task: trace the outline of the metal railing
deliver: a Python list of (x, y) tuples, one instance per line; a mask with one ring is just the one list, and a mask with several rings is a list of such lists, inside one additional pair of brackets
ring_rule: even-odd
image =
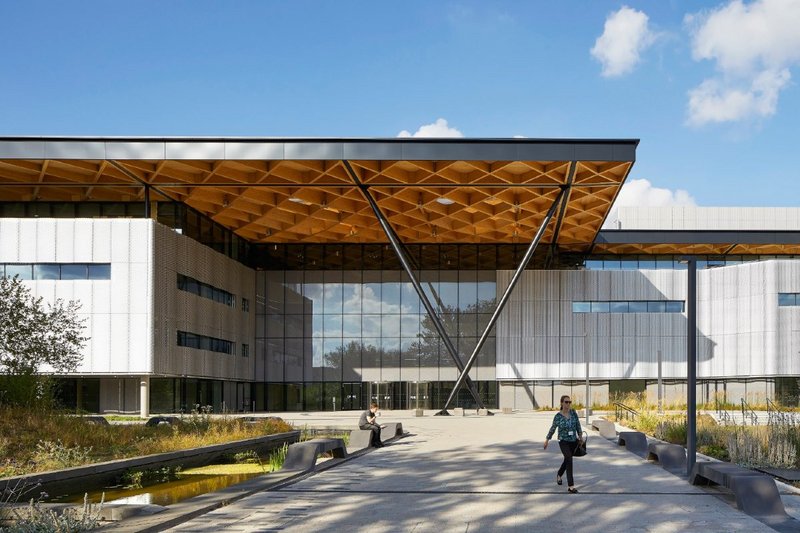
[(635, 420), (639, 416), (639, 412), (634, 409), (619, 402), (614, 402), (615, 411), (615, 415), (617, 420)]
[(758, 416), (745, 400), (743, 397), (741, 400), (741, 406), (743, 421), (743, 425), (747, 425), (747, 420), (749, 417), (752, 426), (758, 425)]
[(768, 398), (766, 399), (768, 415), (768, 425), (775, 426), (794, 426), (798, 425), (797, 413), (782, 410), (779, 406)]
[(736, 425), (736, 422), (730, 412), (723, 408), (721, 403), (717, 399), (716, 404), (716, 411), (718, 423), (721, 425)]

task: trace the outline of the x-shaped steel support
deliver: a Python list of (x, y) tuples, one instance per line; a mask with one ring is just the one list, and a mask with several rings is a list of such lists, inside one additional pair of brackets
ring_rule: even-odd
[(500, 299), (495, 310), (485, 328), (457, 381), (440, 414), (445, 414), (448, 407), (454, 398), (462, 384), (468, 379), (468, 373), (477, 358), (478, 354), (488, 337), (490, 332), (507, 302), (513, 289), (521, 277), (523, 272), (532, 258), (539, 242), (551, 220), (562, 198), (567, 192), (569, 187), (562, 187), (557, 197), (551, 206), (545, 218), (531, 243), (528, 248), (520, 264), (514, 273), (508, 286)]
[[(359, 188), (372, 209), (388, 239), (426, 310), (428, 315), (448, 352), (463, 377), (465, 368), (464, 364), (459, 357), (456, 349), (418, 280), (413, 270), (407, 254), (401, 242), (386, 218), (380, 210), (376, 202), (369, 192), (368, 187), (363, 184), (348, 161), (343, 161), (344, 165), (354, 182)], [(467, 375), (460, 383), (466, 383), (479, 408), (484, 409), (485, 405), (481, 399), (474, 382)]]

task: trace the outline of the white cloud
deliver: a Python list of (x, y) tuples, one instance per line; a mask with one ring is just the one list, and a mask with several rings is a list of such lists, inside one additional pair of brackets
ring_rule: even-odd
[(640, 54), (655, 42), (655, 35), (648, 26), (648, 17), (644, 12), (633, 9), (628, 6), (624, 6), (617, 11), (610, 14), (606, 20), (603, 34), (597, 38), (594, 46), (590, 51), (591, 55), (602, 64), (602, 76), (607, 77), (615, 77), (631, 72), (640, 60)]
[(404, 130), (398, 133), (397, 137), (464, 137), (463, 133), (455, 128), (449, 126), (447, 120), (439, 117), (434, 123), (423, 125), (413, 134), (406, 130)]
[(692, 36), (692, 54), (695, 61), (709, 60), (714, 62), (719, 75), (704, 81), (688, 93), (688, 123), (695, 126), (711, 123), (727, 122), (772, 116), (776, 113), (779, 94), (789, 83), (791, 76), (790, 67), (800, 64), (800, 3), (796, 0), (759, 0), (746, 4), (740, 0), (733, 0), (716, 9), (686, 16), (685, 22)]
[(730, 82), (725, 82), (715, 79), (707, 79), (697, 87), (689, 91), (689, 124), (699, 126), (709, 123), (730, 122), (752, 117), (766, 117), (776, 114), (779, 93), (788, 83), (791, 77), (787, 68), (776, 72), (770, 70), (759, 73), (751, 83), (749, 87), (735, 86)]
[(603, 227), (608, 228), (615, 228), (618, 217), (618, 208), (627, 206), (646, 207), (689, 206), (697, 205), (694, 199), (686, 190), (680, 189), (674, 191), (664, 188), (654, 187), (648, 179), (634, 179), (625, 182), (615, 201)]

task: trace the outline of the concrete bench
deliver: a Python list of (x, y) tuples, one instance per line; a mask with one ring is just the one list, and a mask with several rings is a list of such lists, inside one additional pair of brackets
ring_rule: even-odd
[(150, 427), (155, 427), (161, 424), (173, 425), (177, 425), (181, 423), (181, 420), (177, 417), (168, 416), (170, 417), (156, 416), (150, 418), (145, 424), (145, 426)]
[[(370, 446), (371, 438), (371, 430), (354, 429), (356, 430), (351, 430), (349, 438), (348, 449), (355, 450), (366, 448)], [(385, 442), (403, 435), (402, 423), (397, 422), (395, 423), (384, 423), (385, 427), (381, 431), (381, 442)]]
[(792, 530), (800, 530), (800, 524), (795, 520), (790, 518), (786, 512), (774, 479), (766, 475), (730, 463), (705, 461), (695, 464), (689, 480), (692, 485), (699, 485), (716, 484), (728, 489), (734, 494), (737, 508), (752, 516), (762, 518), (769, 518), (781, 521), (790, 521), (794, 524)]
[(107, 419), (102, 416), (92, 415), (90, 416), (86, 416), (80, 417), (89, 424), (106, 426), (110, 425)]
[(618, 444), (625, 447), (629, 451), (641, 457), (646, 457), (648, 453), (648, 442), (645, 434), (637, 431), (625, 431), (618, 434)]
[(657, 462), (666, 470), (673, 473), (685, 472), (687, 463), (686, 452), (683, 446), (665, 443), (650, 443), (648, 446), (647, 460), (651, 460)]
[(593, 429), (598, 430), (601, 436), (608, 439), (612, 439), (617, 437), (616, 427), (615, 423), (607, 420), (601, 419), (594, 419), (591, 424)]
[(321, 453), (331, 452), (334, 458), (345, 458), (347, 454), (346, 448), (343, 440), (338, 438), (319, 438), (292, 444), (288, 448), (282, 469), (285, 471), (291, 470), (306, 471), (310, 471), (314, 469), (317, 458)]

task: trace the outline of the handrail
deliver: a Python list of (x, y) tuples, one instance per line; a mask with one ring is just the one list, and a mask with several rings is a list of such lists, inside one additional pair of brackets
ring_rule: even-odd
[(779, 405), (767, 398), (766, 399), (768, 414), (768, 425), (776, 425), (780, 424), (793, 426), (798, 424), (795, 412), (788, 412), (781, 409)]
[(727, 410), (722, 407), (722, 404), (717, 397), (715, 400), (717, 417), (718, 421), (721, 425), (736, 425), (736, 421)]
[(614, 402), (613, 404), (615, 407), (615, 415), (618, 420), (623, 418), (635, 420), (639, 416), (639, 412), (632, 408), (620, 402)]
[(745, 400), (743, 397), (741, 401), (743, 420), (743, 424), (747, 425), (746, 424), (746, 418), (749, 417), (752, 425), (758, 425), (758, 416)]

